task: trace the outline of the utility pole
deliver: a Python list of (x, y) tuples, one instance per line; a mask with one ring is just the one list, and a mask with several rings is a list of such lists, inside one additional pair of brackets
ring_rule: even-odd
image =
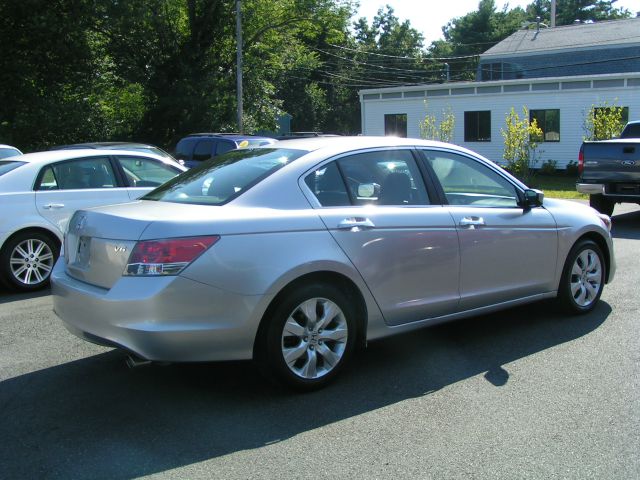
[(236, 0), (236, 32), (237, 54), (236, 58), (237, 80), (237, 118), (238, 132), (243, 134), (243, 86), (242, 69), (243, 71), (242, 62), (242, 29), (241, 6), (241, 0)]

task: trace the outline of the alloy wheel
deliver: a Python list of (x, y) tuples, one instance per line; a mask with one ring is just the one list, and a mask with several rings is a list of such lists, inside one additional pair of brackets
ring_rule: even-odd
[(324, 376), (330, 372), (339, 364), (345, 353), (348, 339), (348, 325), (344, 314), (338, 305), (332, 301), (325, 298), (311, 298), (298, 305), (287, 319), (282, 332), (281, 342), (282, 354), (289, 369), (297, 376), (304, 379), (316, 379)]
[(17, 244), (11, 253), (9, 262), (12, 275), (20, 283), (27, 286), (32, 286), (40, 284), (47, 280), (53, 268), (55, 259), (54, 253), (49, 245), (45, 241), (38, 239), (33, 238), (26, 239)]
[(589, 307), (597, 298), (602, 286), (603, 278), (603, 270), (599, 255), (592, 249), (586, 248), (579, 253), (576, 258), (572, 267), (570, 279), (570, 289), (573, 299), (578, 306), (583, 307)]

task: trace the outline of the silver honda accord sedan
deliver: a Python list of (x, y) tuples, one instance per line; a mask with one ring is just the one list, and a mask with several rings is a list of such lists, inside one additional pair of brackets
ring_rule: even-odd
[(615, 271), (609, 218), (582, 204), (543, 198), (542, 192), (528, 188), (497, 165), (464, 148), (444, 143), (386, 137), (324, 137), (284, 141), (262, 148), (229, 152), (181, 175), (134, 202), (77, 211), (68, 225), (63, 252), (52, 273), (54, 310), (71, 332), (88, 341), (120, 348), (139, 359), (162, 362), (190, 362), (253, 359), (273, 379), (299, 389), (313, 389), (327, 384), (342, 370), (357, 344), (449, 320), (477, 315), (551, 297), (570, 314), (592, 311)]

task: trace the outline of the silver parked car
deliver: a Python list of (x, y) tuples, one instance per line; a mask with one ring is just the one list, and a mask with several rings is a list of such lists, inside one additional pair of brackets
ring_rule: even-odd
[(89, 341), (122, 348), (136, 357), (152, 361), (181, 362), (253, 359), (271, 376), (294, 387), (309, 389), (325, 385), (342, 369), (356, 345), (393, 334), (555, 296), (568, 312), (585, 313), (593, 309), (615, 271), (609, 218), (581, 203), (544, 199), (541, 192), (530, 189), (491, 162), (466, 149), (443, 143), (385, 137), (323, 137), (280, 142), (266, 147), (229, 152), (179, 176), (133, 203), (77, 211), (65, 236), (65, 252), (52, 272), (54, 310), (71, 332)]

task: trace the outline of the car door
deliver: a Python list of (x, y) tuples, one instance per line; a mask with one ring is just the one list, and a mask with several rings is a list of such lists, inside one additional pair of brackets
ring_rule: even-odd
[(557, 258), (558, 236), (556, 224), (551, 214), (542, 207), (527, 209), (520, 207), (518, 188), (497, 170), (470, 156), (437, 149), (421, 149), (427, 168), (434, 174), (442, 188), (448, 210), (457, 228), (460, 245), (461, 264), (460, 277), (460, 310), (467, 310), (549, 292), (555, 289), (554, 282)]
[(171, 179), (183, 171), (156, 159), (138, 156), (131, 156), (119, 155), (115, 157), (117, 164), (123, 173), (127, 184), (128, 195), (131, 200), (137, 199), (153, 189)]
[(75, 159), (47, 165), (40, 172), (36, 180), (35, 188), (36, 192), (35, 197), (37, 209), (40, 215), (64, 232), (69, 219), (76, 210), (97, 206), (125, 202), (130, 200), (126, 188), (119, 185), (108, 156), (100, 156)]
[(305, 177), (304, 184), (328, 230), (349, 258), (364, 280), (375, 298), (388, 324), (395, 325), (431, 318), (455, 312), (459, 301), (458, 284), (459, 256), (456, 230), (449, 212), (441, 206), (431, 204), (411, 149), (384, 149), (346, 155), (321, 166)]

